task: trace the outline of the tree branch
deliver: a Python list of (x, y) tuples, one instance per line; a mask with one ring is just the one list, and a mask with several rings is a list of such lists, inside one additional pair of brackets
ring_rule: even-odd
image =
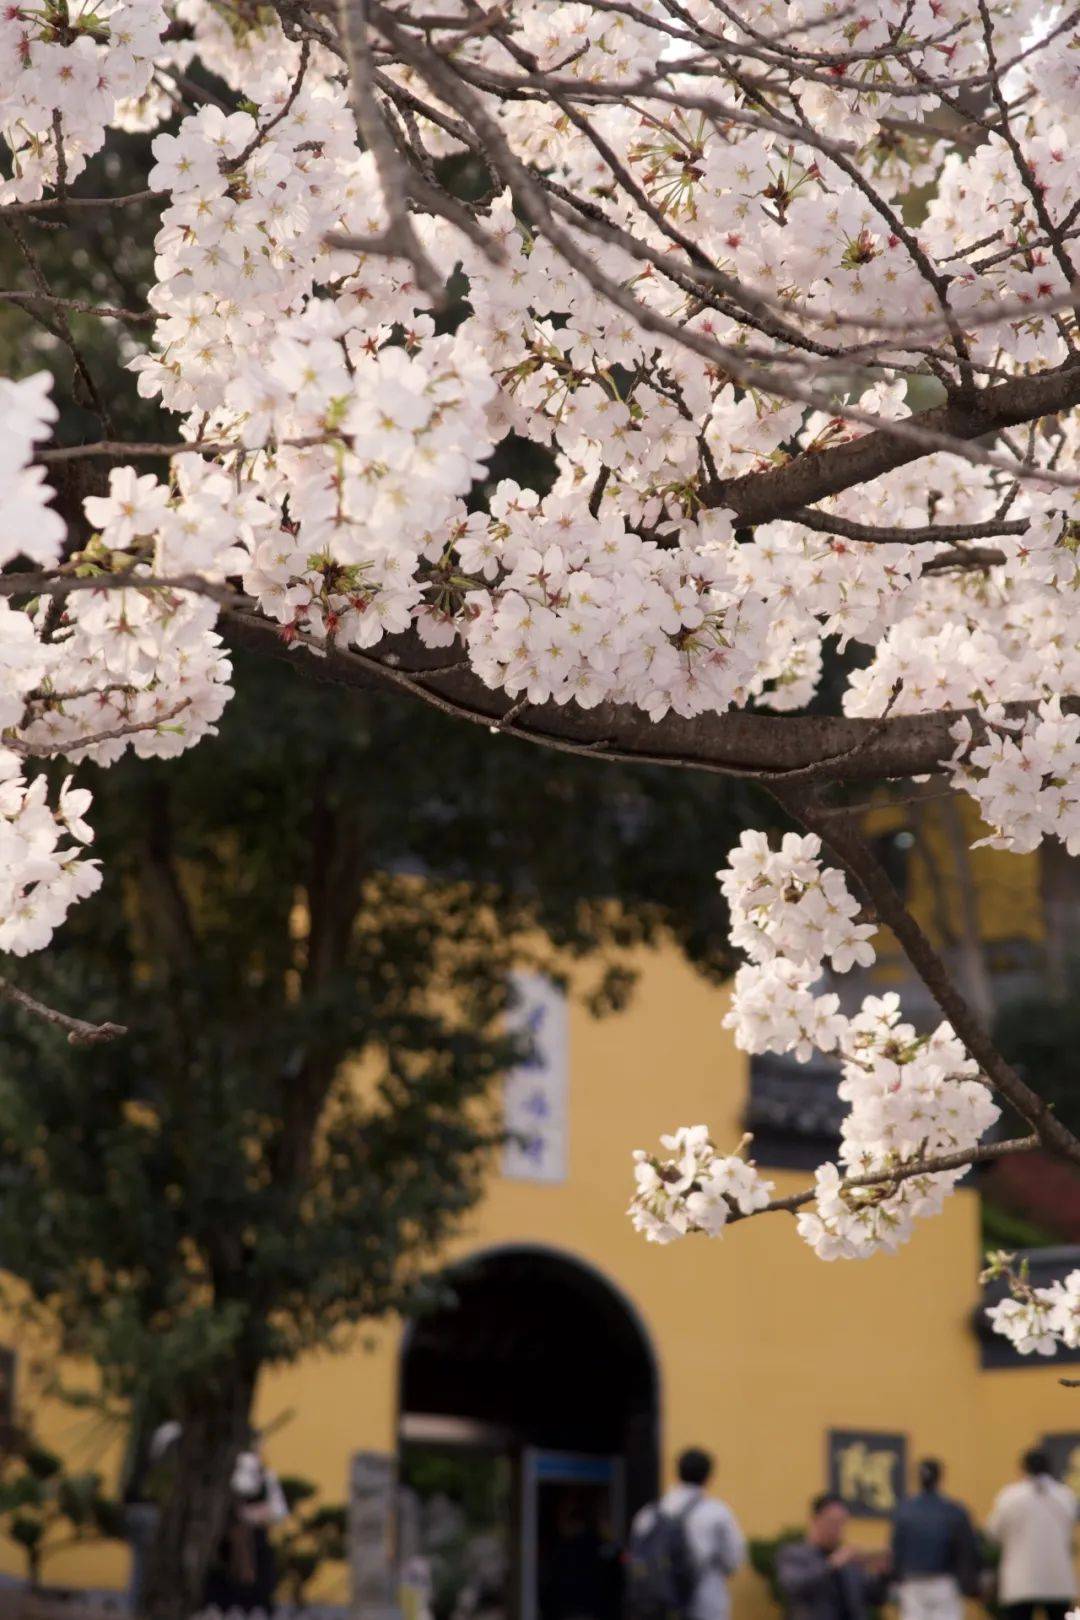
[[(921, 1160), (890, 1169), (845, 1178), (838, 1190), (842, 1192), (881, 1187), (885, 1195), (906, 1180), (972, 1166), (1015, 1154), (1033, 1151), (1043, 1145), (1039, 1134), (984, 1144), (971, 1149)], [(816, 1200), (816, 1189), (810, 1188), (772, 1201), (747, 1215), (736, 1209), (728, 1216), (727, 1225), (768, 1213), (779, 1212), (795, 1212)]]
[[(671, 713), (656, 722), (643, 710), (607, 702), (585, 711), (574, 704), (529, 705), (517, 711), (510, 734), (543, 747), (611, 762), (649, 764), (704, 771), (780, 784), (785, 774), (810, 770), (835, 782), (877, 782), (887, 778), (940, 774), (955, 747), (950, 731), (963, 714), (972, 724), (976, 740), (985, 735), (985, 723), (976, 711), (951, 711), (861, 719), (804, 715), (780, 716), (735, 709), (688, 719)], [(299, 675), (366, 691), (379, 686), (403, 692), (454, 718), (492, 730), (501, 729), (518, 700), (485, 685), (463, 659), (447, 665), (445, 649), (427, 649), (415, 633), (386, 639), (379, 657), (314, 641), (285, 641), (278, 626), (252, 611), (227, 609), (221, 625), (232, 644), (288, 661)], [(1006, 705), (1006, 718), (1023, 718), (1035, 704)], [(1065, 698), (1067, 712), (1080, 707), (1080, 700)]]
[(911, 526), (881, 526), (863, 523), (811, 508), (801, 508), (790, 512), (787, 519), (816, 531), (865, 543), (880, 544), (894, 544), (953, 543), (1023, 534), (1031, 527), (1029, 519), (999, 520), (992, 519), (982, 523)]
[(881, 922), (890, 928), (958, 1037), (994, 1089), (1032, 1126), (1041, 1144), (1056, 1155), (1080, 1164), (1080, 1141), (1005, 1060), (952, 979), (949, 970), (894, 887), (855, 823), (836, 815), (822, 815), (810, 796), (784, 794), (781, 788), (772, 789), (777, 800), (807, 828), (819, 834), (870, 899)]
[(182, 713), (190, 704), (191, 698), (185, 698), (177, 702), (160, 714), (145, 720), (125, 723), (97, 732), (51, 744), (39, 744), (8, 736), (5, 745), (21, 757), (46, 759), (75, 753), (105, 742), (156, 729)]
[[(803, 455), (782, 466), (720, 483), (711, 494), (711, 504), (733, 510), (745, 522), (760, 523), (781, 517), (794, 517), (797, 510), (917, 460), (931, 449), (948, 448), (946, 441), (968, 441), (1080, 405), (1080, 364), (1072, 359), (1056, 370), (1021, 377), (980, 391), (972, 402), (940, 406), (814, 455)], [(896, 433), (897, 426), (911, 432)], [(919, 435), (928, 436), (920, 446)]]
[(5, 978), (0, 978), (0, 997), (48, 1023), (66, 1032), (69, 1043), (73, 1045), (91, 1045), (113, 1040), (127, 1034), (127, 1027), (111, 1022), (94, 1024), (65, 1013), (43, 1003)]

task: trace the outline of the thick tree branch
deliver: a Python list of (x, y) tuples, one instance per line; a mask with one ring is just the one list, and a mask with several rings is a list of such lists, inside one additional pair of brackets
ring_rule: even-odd
[[(452, 717), (559, 751), (614, 762), (664, 765), (780, 783), (787, 773), (812, 771), (816, 777), (841, 782), (874, 782), (889, 778), (940, 773), (955, 747), (950, 730), (962, 716), (954, 711), (863, 719), (802, 715), (778, 716), (739, 709), (687, 719), (672, 713), (655, 722), (644, 710), (605, 702), (587, 711), (574, 704), (525, 705), (501, 690), (487, 687), (469, 668), (464, 656), (447, 663), (447, 649), (427, 649), (414, 633), (387, 639), (377, 656), (318, 643), (286, 642), (278, 626), (254, 613), (238, 609), (225, 612), (221, 626), (233, 644), (284, 659), (309, 678), (368, 691), (377, 686), (401, 691)], [(1006, 705), (1007, 718), (1022, 718), (1034, 704)], [(964, 711), (979, 739), (986, 731), (976, 711)], [(1076, 700), (1065, 698), (1065, 709), (1077, 707)]]
[(911, 431), (901, 435), (892, 424), (816, 454), (800, 456), (783, 466), (720, 483), (711, 494), (711, 504), (733, 510), (744, 522), (757, 523), (795, 515), (797, 509), (871, 480), (920, 458), (938, 445), (918, 442), (920, 433), (939, 441), (968, 441), (1080, 405), (1080, 364), (1072, 360), (1055, 370), (1022, 377), (981, 390), (970, 404), (949, 404), (916, 414), (897, 425)]
[(199, 575), (192, 574), (159, 576), (128, 573), (73, 575), (21, 573), (0, 574), (0, 597), (47, 597), (58, 601), (77, 593), (109, 593), (126, 590), (188, 592), (209, 597), (227, 606), (248, 605), (248, 598), (225, 584), (217, 584)]

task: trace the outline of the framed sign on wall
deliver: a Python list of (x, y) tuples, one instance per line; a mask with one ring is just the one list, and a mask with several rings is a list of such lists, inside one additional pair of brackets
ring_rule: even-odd
[(904, 1434), (845, 1429), (829, 1431), (827, 1437), (827, 1488), (842, 1499), (853, 1516), (865, 1518), (889, 1518), (906, 1494), (907, 1442)]

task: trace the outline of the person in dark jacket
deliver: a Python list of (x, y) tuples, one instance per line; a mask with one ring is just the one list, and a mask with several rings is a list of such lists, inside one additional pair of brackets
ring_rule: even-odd
[(806, 1540), (785, 1545), (778, 1554), (777, 1576), (789, 1620), (867, 1620), (872, 1607), (884, 1600), (887, 1556), (862, 1552), (846, 1545), (844, 1539), (850, 1515), (841, 1497), (828, 1492), (813, 1500)]
[(901, 1503), (894, 1516), (892, 1542), (893, 1576), (899, 1583), (900, 1620), (963, 1620), (963, 1597), (978, 1595), (980, 1560), (978, 1544), (969, 1514), (961, 1504), (941, 1494), (942, 1464), (929, 1458), (919, 1465), (919, 1491)]

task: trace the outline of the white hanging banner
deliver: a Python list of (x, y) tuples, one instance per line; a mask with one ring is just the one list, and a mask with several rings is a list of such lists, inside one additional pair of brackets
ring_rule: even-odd
[(509, 1135), (503, 1151), (503, 1175), (510, 1179), (554, 1183), (565, 1181), (567, 1175), (568, 1011), (564, 993), (547, 978), (537, 973), (514, 974), (517, 1003), (510, 1015), (511, 1027), (527, 1034), (533, 1046), (530, 1058), (506, 1075), (504, 1090), (504, 1124)]

